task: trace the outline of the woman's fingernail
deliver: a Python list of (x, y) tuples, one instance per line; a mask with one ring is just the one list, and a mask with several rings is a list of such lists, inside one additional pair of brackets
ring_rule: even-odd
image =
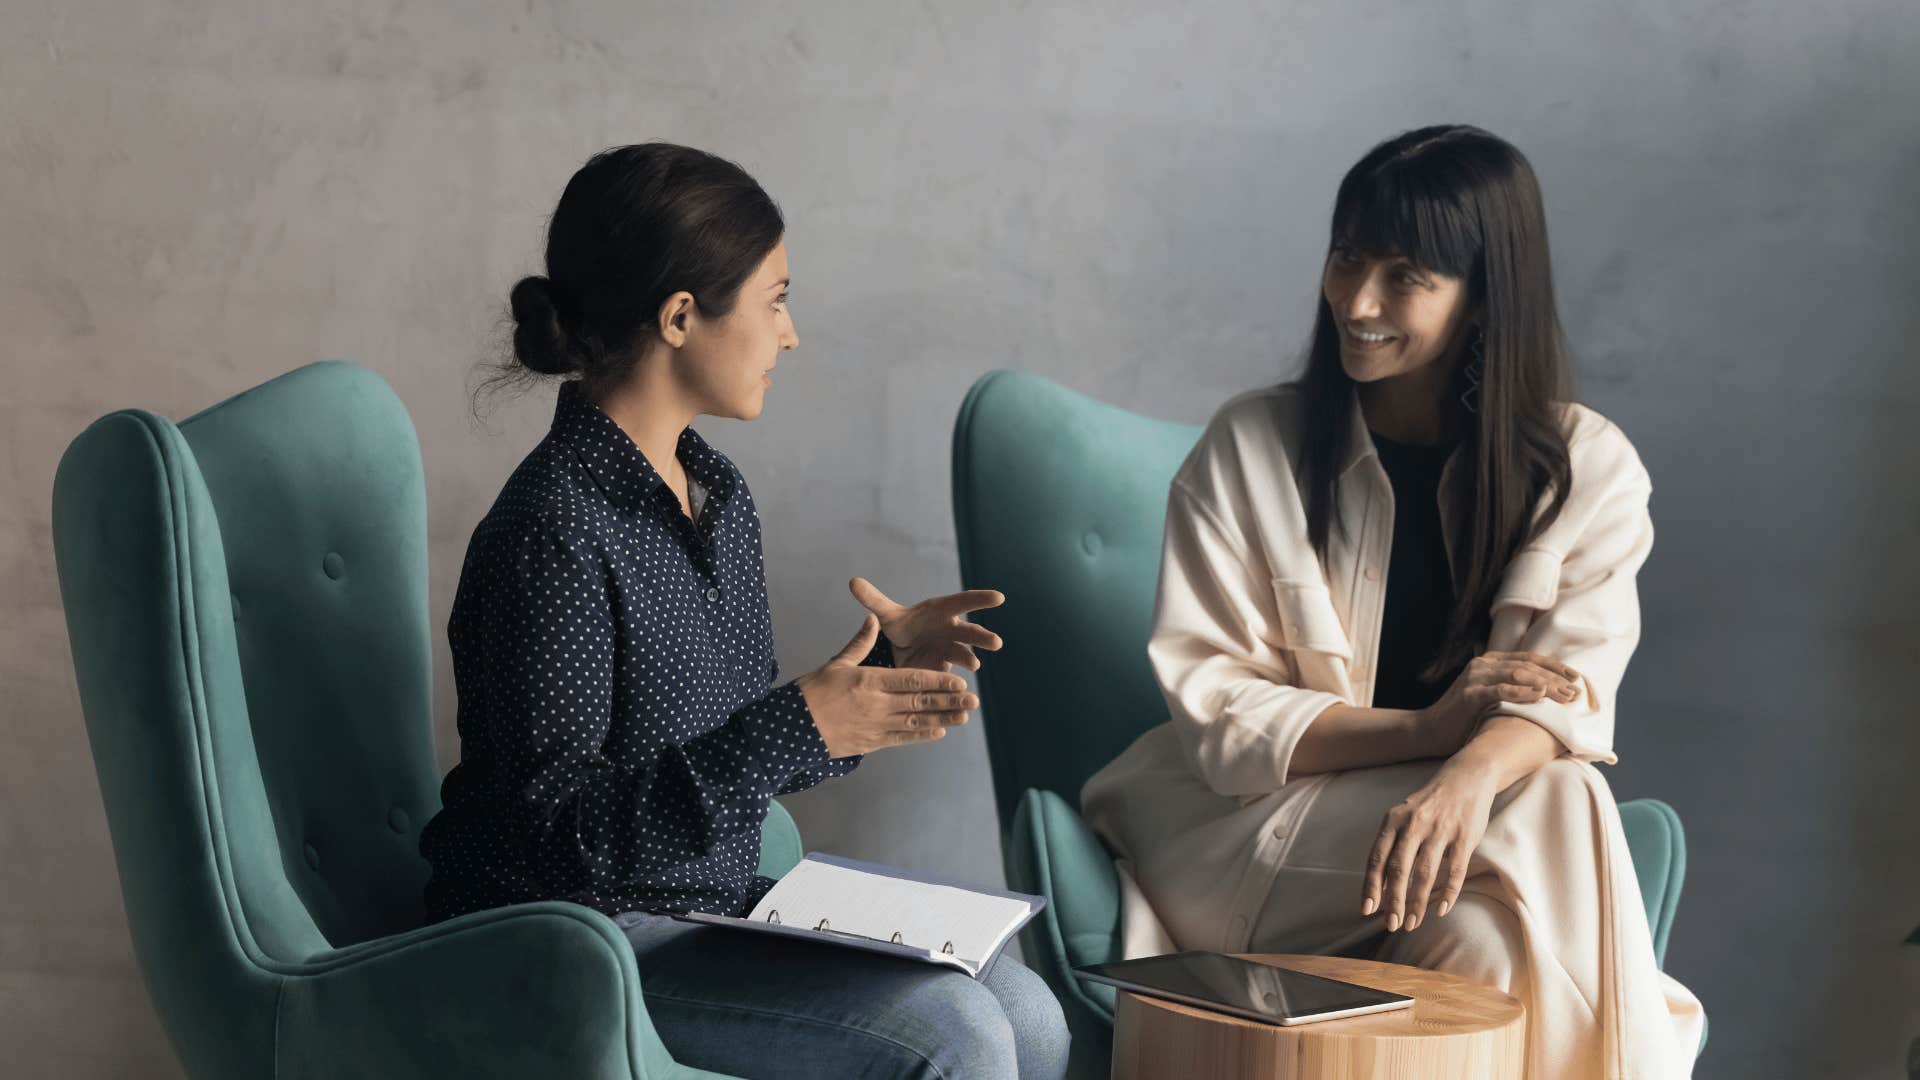
[(1410, 932), (1416, 928), (1420, 921), (1420, 916), (1417, 914), (1409, 917), (1405, 929)]
[(1438, 917), (1445, 917), (1450, 909), (1451, 905), (1450, 901), (1443, 900), (1439, 905), (1437, 913)]
[(1400, 928), (1401, 917), (1398, 913), (1389, 913), (1387, 920), (1388, 931), (1396, 931)]
[(1367, 897), (1363, 902), (1362, 916), (1371, 916), (1377, 908), (1378, 904), (1377, 900), (1371, 897)]

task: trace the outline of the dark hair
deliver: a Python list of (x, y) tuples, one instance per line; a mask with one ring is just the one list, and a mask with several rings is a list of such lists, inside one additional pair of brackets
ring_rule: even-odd
[(782, 238), (785, 223), (777, 206), (761, 186), (737, 164), (702, 151), (661, 141), (610, 148), (595, 155), (571, 177), (548, 224), (545, 276), (524, 277), (511, 289), (512, 350), (485, 385), (526, 384), (541, 376), (578, 377), (590, 401), (628, 376), (665, 300), (677, 291), (690, 292), (702, 313), (721, 317), (731, 312), (741, 286)]
[[(1428, 683), (1450, 676), (1486, 646), (1492, 598), (1506, 564), (1533, 535), (1533, 511), (1546, 490), (1555, 496), (1536, 526), (1543, 528), (1561, 511), (1571, 479), (1571, 463), (1559, 410), (1572, 397), (1566, 340), (1556, 309), (1543, 204), (1535, 173), (1516, 147), (1477, 127), (1449, 124), (1408, 131), (1373, 148), (1345, 175), (1335, 196), (1330, 241), (1373, 256), (1403, 256), (1425, 270), (1465, 279), (1469, 307), (1478, 307), (1483, 359), (1475, 409), (1468, 410), (1456, 395), (1468, 386), (1461, 369), (1443, 406), (1457, 409), (1464, 462), (1472, 471), (1457, 517), (1466, 535), (1453, 537), (1455, 599), (1440, 652), (1422, 675)], [(1322, 292), (1302, 379), (1305, 413), (1301, 466), (1310, 540), (1323, 561), (1337, 510), (1337, 470), (1347, 435), (1354, 384), (1341, 365), (1337, 323)]]

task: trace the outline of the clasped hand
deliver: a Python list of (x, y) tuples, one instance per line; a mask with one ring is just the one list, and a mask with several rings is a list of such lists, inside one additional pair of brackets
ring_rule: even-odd
[(1584, 678), (1561, 661), (1535, 653), (1491, 652), (1472, 659), (1437, 703), (1420, 712), (1415, 723), (1450, 756), (1428, 783), (1388, 811), (1369, 855), (1363, 888), (1362, 915), (1384, 910), (1389, 931), (1416, 929), (1433, 901), (1436, 917), (1444, 917), (1458, 900), (1472, 855), (1485, 832), (1496, 791), (1494, 772), (1454, 756), (1471, 738), (1479, 724), (1506, 703), (1527, 703), (1550, 699), (1567, 705), (1583, 694)]

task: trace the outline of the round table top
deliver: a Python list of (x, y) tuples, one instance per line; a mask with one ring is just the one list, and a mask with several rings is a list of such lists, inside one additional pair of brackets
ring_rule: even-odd
[[(1525, 1014), (1520, 1001), (1503, 991), (1451, 974), (1403, 965), (1368, 960), (1293, 954), (1241, 954), (1242, 958), (1414, 997), (1414, 1004), (1407, 1008), (1279, 1028), (1299, 1038), (1411, 1038), (1454, 1035), (1504, 1028)], [(1273, 1032), (1276, 1026), (1122, 990), (1139, 1006), (1196, 1020)]]

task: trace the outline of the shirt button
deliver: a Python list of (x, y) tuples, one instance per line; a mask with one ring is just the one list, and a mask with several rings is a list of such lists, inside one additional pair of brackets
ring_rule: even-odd
[(720, 597), (720, 591), (714, 587), (710, 587), (705, 594), (707, 601), (718, 601)]
[(1372, 566), (1367, 566), (1364, 571), (1364, 577), (1371, 582), (1377, 582), (1379, 579), (1379, 572), (1377, 568)]

